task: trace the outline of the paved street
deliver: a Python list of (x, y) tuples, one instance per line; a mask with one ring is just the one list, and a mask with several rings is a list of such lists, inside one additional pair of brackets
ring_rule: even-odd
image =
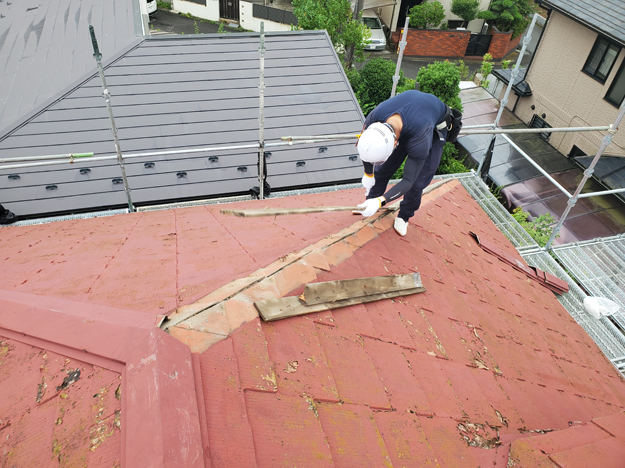
[[(154, 35), (167, 33), (176, 34), (183, 34), (187, 35), (196, 33), (196, 25), (200, 34), (213, 34), (218, 32), (219, 23), (194, 19), (164, 10), (158, 10), (150, 21), (150, 29)], [(430, 60), (418, 59), (404, 56), (402, 60), (402, 69), (405, 75), (409, 78), (415, 78), (420, 68), (433, 62), (435, 60)], [(396, 63), (398, 57), (397, 53), (386, 50), (384, 51), (376, 51), (366, 52), (368, 59), (379, 57), (392, 60)], [(479, 68), (480, 62), (466, 62), (472, 72)], [(223, 28), (225, 32), (240, 32), (241, 30), (234, 28), (227, 27)], [(364, 64), (356, 64), (359, 69)]]
[[(214, 34), (218, 32), (219, 27), (219, 23), (210, 21), (191, 18), (164, 10), (159, 9), (150, 19), (150, 30), (152, 34), (172, 33), (173, 34), (186, 34), (184, 35), (196, 34), (196, 24), (199, 34)], [(242, 32), (238, 29), (225, 26), (223, 32)]]

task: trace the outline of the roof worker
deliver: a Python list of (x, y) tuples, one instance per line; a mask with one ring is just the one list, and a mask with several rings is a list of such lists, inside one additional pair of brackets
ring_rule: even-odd
[[(366, 190), (366, 201), (357, 207), (362, 209), (356, 212), (366, 217), (374, 215), (379, 208), (403, 196), (399, 211), (394, 223), (394, 229), (401, 237), (406, 235), (409, 220), (420, 206), (423, 191), (430, 183), (440, 163), (444, 142), (455, 141), (461, 125), (461, 114), (449, 107), (433, 95), (414, 90), (410, 90), (402, 93), (379, 104), (366, 118), (364, 128), (357, 144), (357, 148), (364, 167), (362, 183)], [(387, 191), (387, 183), (405, 160), (403, 179)]]

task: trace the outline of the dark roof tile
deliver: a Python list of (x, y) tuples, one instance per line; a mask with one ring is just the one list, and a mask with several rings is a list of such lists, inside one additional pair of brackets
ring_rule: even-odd
[[(160, 37), (139, 41), (115, 56), (105, 57), (107, 82), (123, 154), (257, 143), (259, 136), (259, 70), (258, 33), (225, 36)], [(267, 33), (264, 139), (275, 143), (281, 136), (345, 133), (356, 133), (362, 128), (363, 116), (340, 64), (325, 32), (302, 32)], [(12, 157), (91, 152), (99, 156), (115, 154), (108, 113), (102, 95), (100, 76), (94, 74), (78, 82), (59, 99), (45, 104), (0, 135), (0, 157)], [(257, 149), (242, 150), (226, 150), (213, 153), (193, 153), (125, 160), (134, 203), (249, 192), (257, 184)], [(114, 195), (109, 169), (115, 171), (116, 161), (80, 162), (91, 169), (90, 177), (79, 182), (72, 179), (76, 169), (61, 165), (18, 170), (29, 177), (11, 184), (0, 176), (0, 198), (10, 210), (21, 215), (31, 215), (62, 210), (97, 209), (112, 203), (124, 203), (124, 199)], [(356, 180), (362, 172), (353, 142), (335, 141), (331, 142), (268, 149), (268, 182), (273, 189)], [(43, 197), (31, 188), (57, 184), (58, 190)], [(145, 172), (143, 165), (147, 161), (158, 163), (150, 173)], [(208, 155), (219, 157), (219, 164), (207, 163)], [(174, 177), (179, 172), (186, 172), (188, 177), (181, 181)], [(94, 197), (78, 195), (103, 194), (98, 203)], [(323, 154), (318, 151), (321, 146), (328, 148)], [(246, 166), (246, 173), (236, 170)]]
[(619, 0), (600, 0), (596, 1), (586, 0), (541, 0), (540, 3), (549, 8), (553, 8), (577, 20), (583, 24), (603, 34), (624, 45), (625, 45), (625, 4)]

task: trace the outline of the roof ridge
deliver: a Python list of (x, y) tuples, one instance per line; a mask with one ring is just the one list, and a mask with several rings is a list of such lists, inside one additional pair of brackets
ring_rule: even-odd
[[(291, 253), (248, 275), (224, 285), (193, 303), (181, 306), (167, 316), (160, 327), (188, 345), (193, 352), (203, 352), (214, 344), (226, 338), (243, 325), (259, 317), (253, 302), (260, 300), (282, 297), (307, 283), (317, 279), (316, 270), (327, 271), (351, 257), (355, 251), (393, 226), (392, 210), (371, 219), (361, 220), (295, 253)], [(423, 205), (443, 195), (460, 184), (456, 179), (446, 179), (430, 185), (424, 192)]]

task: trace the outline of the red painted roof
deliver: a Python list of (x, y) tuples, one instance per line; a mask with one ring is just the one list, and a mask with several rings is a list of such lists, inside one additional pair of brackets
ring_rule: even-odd
[[(420, 271), (427, 293), (267, 323), (255, 318), (200, 354), (210, 453), (214, 466), (339, 466), (484, 466), (507, 463), (511, 442), (542, 431), (558, 431), (617, 413), (625, 406), (623, 379), (547, 288), (482, 250), (468, 232), (473, 231), (491, 240), (507, 255), (524, 261), (459, 184), (422, 208), (411, 223), (408, 236), (402, 239), (388, 228), (341, 261), (329, 257), (330, 271), (315, 269), (319, 281)], [(590, 455), (583, 461), (592, 466)]]
[[(29, 226), (11, 226), (0, 229), (0, 257), (3, 273), (0, 277), (0, 289), (64, 298), (115, 307), (165, 314), (184, 304), (189, 304), (221, 286), (253, 272), (292, 251), (299, 250), (352, 224), (354, 220), (350, 213), (324, 213), (296, 217), (258, 218), (251, 222), (247, 219), (220, 215), (219, 210), (225, 205), (213, 205), (162, 211), (142, 212), (108, 217), (69, 221)], [(360, 198), (354, 190), (248, 202), (236, 205), (247, 208), (302, 206), (351, 205)]]
[(121, 412), (121, 377), (119, 373), (11, 339), (0, 339), (0, 387), (2, 391), (0, 401), (0, 452), (3, 466), (75, 466), (106, 467), (119, 466), (121, 451), (121, 434), (120, 430)]
[[(426, 196), (404, 239), (393, 233), (391, 215), (370, 223), (346, 212), (266, 218), (238, 218), (219, 215), (219, 206), (190, 208), (0, 230), (0, 255), (5, 273), (0, 280), (1, 288), (184, 318), (170, 333), (201, 353), (194, 372), (206, 466), (360, 466), (504, 466), (518, 444), (590, 424), (609, 435), (573, 458), (593, 466), (591, 455), (612, 447), (622, 435), (610, 431), (618, 423), (600, 422), (625, 408), (624, 380), (548, 289), (480, 248), (469, 231), (495, 244), (506, 256), (524, 261), (459, 183), (452, 181)], [(420, 271), (426, 293), (262, 324), (252, 304), (255, 299), (300, 294), (303, 283), (402, 273)], [(330, 205), (354, 205), (362, 196), (361, 189), (236, 204), (239, 208)], [(551, 464), (563, 459), (582, 443), (549, 453)], [(175, 410), (173, 393), (167, 410)]]

